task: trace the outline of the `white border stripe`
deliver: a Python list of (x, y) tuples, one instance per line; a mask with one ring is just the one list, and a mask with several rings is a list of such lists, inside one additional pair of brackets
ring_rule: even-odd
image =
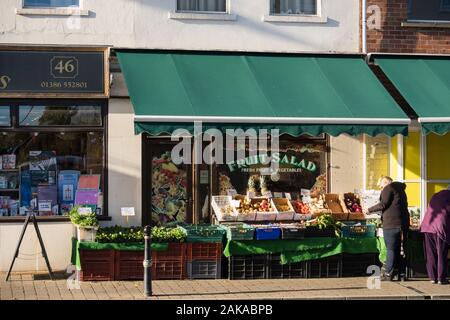
[(201, 121), (206, 123), (210, 122), (229, 123), (258, 123), (281, 124), (352, 124), (395, 125), (408, 125), (411, 121), (410, 119), (380, 118), (311, 118), (281, 117), (232, 117), (224, 116), (226, 117), (206, 116), (171, 116), (135, 115), (134, 120), (136, 122), (188, 122)]
[(429, 123), (446, 122), (450, 122), (450, 117), (423, 117), (418, 119), (418, 121), (421, 123)]

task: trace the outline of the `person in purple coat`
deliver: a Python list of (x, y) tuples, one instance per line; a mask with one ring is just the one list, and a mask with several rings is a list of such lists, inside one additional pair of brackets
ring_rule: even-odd
[(429, 277), (433, 283), (448, 284), (447, 276), (448, 266), (448, 256), (450, 241), (450, 184), (449, 189), (440, 191), (434, 195), (431, 199), (421, 225), (420, 230), (424, 235), (425, 239), (424, 244), (427, 272)]

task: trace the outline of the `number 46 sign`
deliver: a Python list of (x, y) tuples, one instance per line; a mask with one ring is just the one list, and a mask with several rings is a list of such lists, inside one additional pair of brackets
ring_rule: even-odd
[(51, 73), (54, 78), (73, 78), (77, 77), (78, 73), (78, 61), (75, 57), (71, 56), (54, 56), (51, 60), (50, 65), (51, 63)]

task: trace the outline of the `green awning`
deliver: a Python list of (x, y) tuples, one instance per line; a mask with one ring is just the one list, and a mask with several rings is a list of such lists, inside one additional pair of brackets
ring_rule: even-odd
[(193, 132), (193, 121), (201, 121), (204, 128), (232, 129), (241, 128), (267, 129), (278, 128), (280, 132), (296, 136), (303, 134), (318, 135), (325, 133), (335, 136), (344, 133), (355, 135), (363, 133), (373, 135), (384, 133), (392, 136), (396, 134), (407, 135), (408, 118), (374, 76), (362, 58), (357, 56), (299, 56), (275, 54), (207, 53), (146, 51), (142, 52), (119, 50), (117, 54), (135, 112), (135, 133), (146, 132), (153, 134), (170, 133), (180, 127)]
[(439, 134), (444, 134), (450, 131), (450, 56), (446, 57), (392, 57), (385, 56), (381, 57), (376, 57), (375, 60), (387, 76), (418, 115), (424, 133), (427, 134), (433, 132)]

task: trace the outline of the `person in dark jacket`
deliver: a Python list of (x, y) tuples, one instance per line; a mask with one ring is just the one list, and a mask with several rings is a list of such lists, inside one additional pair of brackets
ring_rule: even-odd
[(427, 274), (433, 283), (448, 284), (447, 276), (448, 260), (448, 254), (450, 242), (450, 190), (442, 190), (434, 195), (431, 199), (427, 210), (425, 214), (421, 225), (420, 230), (424, 234), (425, 238), (424, 247), (425, 247)]
[(392, 178), (388, 177), (382, 177), (379, 182), (379, 187), (382, 189), (380, 197), (380, 202), (376, 205), (369, 208), (368, 212), (372, 213), (382, 211), (381, 217), (383, 226), (383, 234), (387, 252), (385, 268), (385, 272), (382, 280), (393, 280), (395, 275), (394, 272), (398, 269), (398, 277), (406, 281), (406, 259), (401, 254), (401, 247), (405, 248), (407, 235), (410, 222), (407, 197), (405, 190), (406, 184), (399, 182), (393, 182)]

